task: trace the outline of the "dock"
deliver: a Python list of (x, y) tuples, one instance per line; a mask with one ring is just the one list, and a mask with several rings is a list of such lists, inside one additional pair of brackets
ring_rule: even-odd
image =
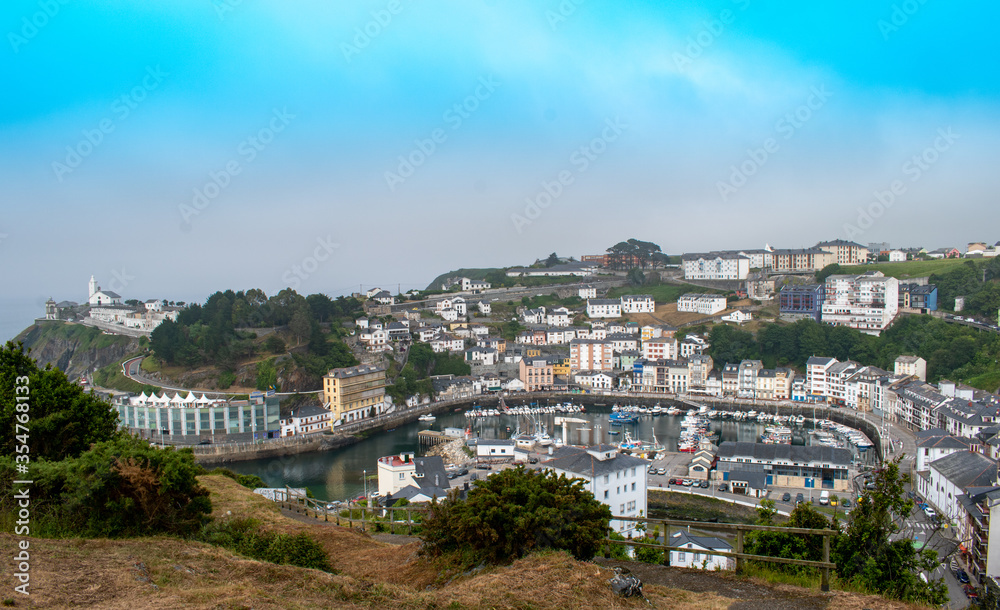
[(446, 435), (442, 432), (431, 430), (422, 430), (418, 432), (418, 438), (420, 446), (434, 446), (455, 440), (455, 437), (451, 437)]

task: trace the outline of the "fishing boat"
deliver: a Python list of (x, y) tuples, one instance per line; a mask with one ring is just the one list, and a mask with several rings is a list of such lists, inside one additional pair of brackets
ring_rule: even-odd
[(425, 414), (418, 417), (418, 420), (422, 422), (432, 422), (436, 421), (436, 417), (433, 415), (429, 414)]
[(609, 417), (609, 422), (613, 425), (632, 424), (638, 422), (638, 416), (632, 413), (623, 411), (616, 412), (612, 412)]

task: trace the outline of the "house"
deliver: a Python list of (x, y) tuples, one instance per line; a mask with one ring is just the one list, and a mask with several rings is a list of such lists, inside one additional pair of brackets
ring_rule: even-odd
[(640, 342), (637, 336), (632, 334), (620, 333), (616, 333), (607, 335), (606, 340), (612, 343), (612, 348), (615, 353), (629, 350), (638, 350)]
[(806, 378), (808, 387), (809, 395), (817, 400), (825, 400), (828, 395), (827, 384), (827, 372), (829, 368), (838, 362), (835, 358), (811, 356), (806, 363), (807, 374)]
[(621, 313), (655, 313), (655, 304), (652, 295), (625, 295), (621, 297)]
[(926, 381), (926, 368), (927, 364), (925, 360), (919, 356), (907, 355), (900, 355), (894, 362), (894, 374), (904, 376), (913, 376), (922, 381)]
[(383, 329), (375, 329), (369, 328), (360, 331), (358, 337), (360, 342), (364, 344), (369, 351), (379, 351), (392, 348), (388, 345), (389, 339), (388, 331)]
[(672, 338), (676, 335), (677, 328), (669, 325), (645, 325), (640, 328), (640, 336), (643, 341), (655, 338)]
[(633, 365), (633, 373), (632, 386), (640, 388), (641, 392), (658, 393), (669, 393), (674, 394), (687, 393), (690, 383), (690, 369), (687, 361), (675, 360), (663, 360), (649, 361), (644, 359), (635, 361)]
[(889, 262), (902, 262), (907, 260), (907, 254), (901, 250), (891, 250), (888, 255)]
[(465, 277), (460, 279), (462, 291), (472, 291), (476, 292), (489, 289), (491, 288), (491, 283), (479, 280), (475, 280)]
[[(542, 467), (569, 478), (583, 479), (586, 487), (598, 501), (608, 506), (613, 516), (643, 517), (647, 512), (647, 472), (650, 461), (619, 453), (615, 447), (603, 444), (584, 448), (568, 446), (556, 450), (552, 458), (542, 463)], [(635, 531), (636, 522), (612, 519), (609, 526), (624, 536)]]
[(477, 363), (484, 366), (492, 366), (498, 363), (499, 357), (499, 353), (496, 349), (480, 347), (476, 346), (465, 351), (465, 361), (470, 362)]
[(959, 519), (961, 508), (957, 497), (964, 494), (968, 488), (983, 487), (992, 487), (997, 485), (997, 462), (983, 455), (969, 451), (957, 451), (929, 463), (928, 471), (916, 475), (918, 493), (944, 517), (950, 520)]
[(584, 300), (593, 299), (597, 298), (597, 292), (595, 287), (591, 285), (581, 285), (578, 290), (578, 297)]
[(683, 548), (683, 550), (669, 550), (669, 566), (674, 567), (679, 567), (712, 570), (735, 570), (735, 559), (723, 556), (710, 554), (708, 551), (724, 552), (729, 553), (733, 552), (733, 546), (718, 537), (695, 536), (683, 531), (672, 533), (669, 542), (669, 546)]
[(690, 358), (694, 355), (701, 354), (710, 346), (702, 337), (695, 335), (686, 335), (684, 339), (679, 342), (679, 353), (680, 357)]
[(480, 314), (487, 316), (491, 315), (491, 303), (485, 300), (477, 301), (477, 308)]
[(464, 350), (465, 346), (464, 340), (446, 333), (439, 333), (429, 341), (432, 349), (435, 353), (450, 352), (456, 352)]
[[(387, 456), (379, 458), (377, 462), (379, 496), (398, 498), (400, 491), (408, 487), (413, 487), (419, 490), (433, 490), (425, 502), (435, 495), (441, 499), (445, 496), (450, 485), (444, 465), (443, 459), (439, 456), (415, 457), (413, 453), (402, 453), (398, 455)], [(402, 496), (413, 501), (413, 493)]]
[(476, 440), (475, 454), (478, 460), (497, 461), (513, 460), (515, 443), (510, 439), (488, 439), (480, 438)]
[(410, 330), (408, 325), (409, 324), (397, 321), (393, 321), (387, 326), (385, 331), (389, 341), (409, 341), (411, 338)]
[(540, 307), (536, 309), (524, 309), (521, 314), (522, 318), (522, 322), (526, 325), (540, 325), (546, 323), (546, 307)]
[(545, 314), (545, 318), (544, 322), (550, 326), (561, 327), (568, 327), (570, 324), (570, 310), (564, 307), (559, 307), (553, 309)]
[(612, 389), (614, 382), (614, 377), (608, 373), (596, 371), (582, 371), (574, 375), (574, 382), (581, 386), (598, 389)]
[(898, 287), (898, 305), (900, 309), (904, 308), (921, 310), (934, 311), (938, 309), (938, 291), (936, 285), (921, 285), (910, 283), (900, 283)]
[(731, 322), (741, 325), (745, 322), (752, 320), (752, 313), (748, 310), (740, 309), (732, 312), (732, 313), (725, 315), (720, 318), (722, 321)]
[(451, 322), (458, 321), (460, 317), (457, 309), (453, 308), (447, 308), (439, 311), (438, 314), (445, 321)]
[(952, 258), (961, 258), (961, 252), (956, 248), (945, 247), (934, 250), (927, 253), (928, 257), (933, 259)]
[(727, 480), (728, 480), (731, 492), (735, 494), (743, 494), (751, 497), (758, 498), (767, 494), (767, 475), (763, 472), (738, 469), (729, 471)]
[(294, 436), (322, 431), (329, 428), (331, 415), (330, 411), (319, 405), (303, 405), (284, 414), (280, 422), (281, 428), (281, 437)]
[(684, 312), (699, 313), (706, 315), (713, 315), (726, 309), (727, 298), (722, 295), (688, 293), (683, 295), (678, 299), (677, 306), (677, 312)]
[(384, 305), (391, 305), (395, 304), (395, 297), (388, 292), (389, 291), (382, 290), (372, 296), (368, 299)]
[(620, 300), (616, 299), (589, 299), (587, 302), (587, 316), (591, 318), (617, 318), (622, 316), (622, 304)]
[(927, 430), (916, 431), (916, 471), (921, 472), (927, 471), (931, 463), (952, 453), (970, 450), (970, 443), (969, 439), (953, 436), (940, 427)]
[(349, 423), (381, 414), (386, 407), (385, 396), (385, 369), (374, 365), (357, 365), (359, 366), (331, 369), (323, 378), (323, 396), (324, 406), (329, 405), (332, 414), (331, 422)]
[(523, 382), (526, 391), (532, 391), (547, 390), (552, 388), (555, 382), (554, 365), (555, 363), (553, 359), (545, 358), (522, 358), (519, 363), (519, 373), (518, 378)]
[(355, 320), (356, 326), (360, 329), (365, 329), (369, 328), (369, 319), (366, 317), (361, 317)]
[(757, 378), (759, 371), (763, 369), (763, 363), (759, 360), (744, 360), (739, 364), (738, 371), (738, 384), (737, 395), (742, 398), (755, 398), (756, 394)]
[(365, 295), (367, 299), (371, 299), (375, 297), (378, 293), (385, 292), (381, 288), (377, 287), (373, 287), (366, 292)]
[(642, 357), (647, 360), (651, 361), (665, 359), (675, 360), (679, 357), (678, 342), (674, 337), (664, 338), (653, 338), (643, 341), (641, 347)]
[(163, 301), (159, 299), (153, 299), (145, 301), (144, 306), (147, 311), (154, 312), (158, 312), (162, 311), (163, 305)]

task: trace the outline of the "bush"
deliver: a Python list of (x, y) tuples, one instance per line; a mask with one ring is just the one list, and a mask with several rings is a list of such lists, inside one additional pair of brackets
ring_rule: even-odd
[(262, 529), (258, 521), (250, 518), (234, 518), (210, 523), (202, 530), (200, 538), (205, 542), (226, 548), (241, 555), (259, 560), (282, 565), (292, 565), (305, 568), (317, 569), (331, 573), (335, 572), (329, 563), (329, 559), (322, 546), (305, 533), (291, 534), (278, 533)]
[(611, 515), (610, 509), (596, 500), (581, 480), (573, 480), (547, 472), (530, 471), (520, 467), (500, 471), (484, 481), (477, 481), (465, 500), (459, 500), (456, 489), (442, 502), (433, 502), (430, 516), (425, 522), (424, 538), (427, 551), (434, 554), (459, 553), (471, 561), (498, 564), (508, 563), (536, 550), (545, 549), (567, 550), (581, 560), (591, 559), (598, 550), (607, 530)]
[(281, 354), (286, 352), (286, 344), (277, 334), (270, 334), (263, 344), (264, 349), (273, 354)]
[(229, 389), (236, 380), (236, 374), (232, 371), (227, 370), (220, 373), (218, 381), (218, 385), (219, 389)]
[(267, 485), (259, 476), (251, 474), (240, 474), (226, 468), (218, 467), (211, 471), (204, 472), (204, 474), (211, 475), (222, 475), (234, 480), (241, 485), (250, 489), (254, 489), (267, 487)]

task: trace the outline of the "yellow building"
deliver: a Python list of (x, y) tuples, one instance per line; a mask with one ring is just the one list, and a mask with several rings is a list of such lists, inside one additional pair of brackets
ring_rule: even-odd
[(559, 376), (568, 376), (570, 373), (570, 359), (566, 358), (557, 363), (554, 363), (553, 367), (553, 371), (554, 375)]
[(385, 369), (371, 365), (360, 365), (355, 367), (332, 369), (323, 379), (323, 394), (325, 406), (331, 411), (331, 422), (349, 423), (380, 414), (384, 407), (385, 381)]

